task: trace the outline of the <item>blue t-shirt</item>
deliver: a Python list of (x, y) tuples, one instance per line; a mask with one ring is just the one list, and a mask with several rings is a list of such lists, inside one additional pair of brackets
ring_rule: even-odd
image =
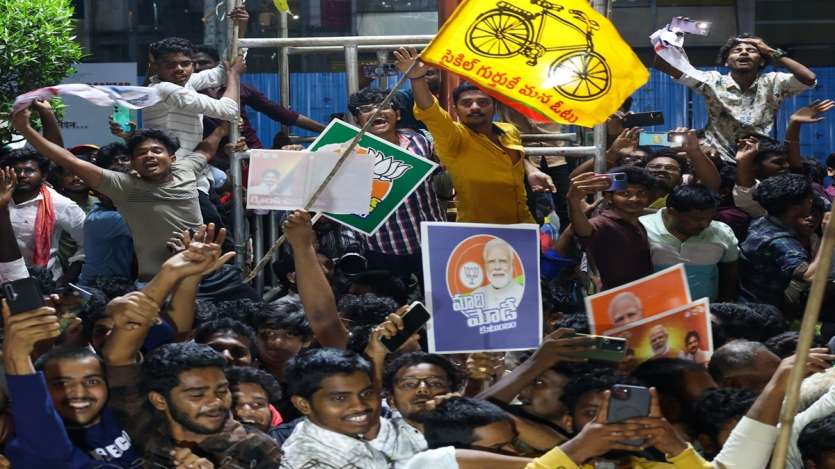
[(134, 250), (132, 235), (122, 216), (118, 211), (106, 209), (99, 204), (95, 204), (85, 220), (83, 233), (85, 250), (85, 261), (79, 279), (80, 285), (91, 285), (96, 277), (117, 277), (131, 280), (133, 276)]
[(90, 427), (67, 430), (63, 421), (53, 406), (43, 374), (39, 372), (29, 375), (6, 375), (10, 401), (10, 408), (15, 424), (15, 432), (6, 444), (5, 453), (14, 468), (88, 469), (135, 468), (141, 465), (140, 457), (134, 449), (131, 441), (124, 429), (107, 407), (102, 410), (100, 422)]

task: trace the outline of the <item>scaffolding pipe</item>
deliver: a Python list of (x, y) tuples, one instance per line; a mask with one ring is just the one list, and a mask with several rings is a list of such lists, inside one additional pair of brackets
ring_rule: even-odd
[[(595, 173), (605, 173), (607, 169), (606, 155), (607, 143), (607, 126), (605, 122), (595, 125), (593, 134), (595, 151), (594, 154), (594, 169)], [(608, 16), (608, 0), (593, 0), (593, 8), (602, 15)]]
[[(344, 46), (303, 46), (299, 47), (287, 47), (288, 53), (291, 54), (332, 53), (342, 52)], [(387, 44), (383, 45), (358, 45), (359, 51), (395, 50), (404, 46), (401, 44)], [(418, 50), (423, 49), (428, 46), (428, 42), (421, 44), (412, 44), (411, 46), (416, 48)]]
[(346, 73), (347, 78), (348, 94), (349, 96), (359, 91), (359, 72), (358, 49), (356, 45), (348, 44), (344, 48)]
[(353, 36), (331, 37), (304, 37), (282, 38), (242, 38), (238, 41), (241, 47), (254, 48), (265, 48), (315, 46), (322, 46), (373, 45), (375, 49), (381, 47), (377, 44), (400, 44), (401, 48), (404, 45), (427, 44), (434, 39), (435, 35), (404, 35), (400, 36)]
[(520, 138), (524, 141), (562, 141), (577, 142), (577, 133), (544, 133), (542, 134), (522, 134)]
[[(281, 104), (286, 107), (291, 107), (290, 90), (290, 78), (289, 54), (288, 47), (281, 47), (279, 50), (279, 58), (280, 94)], [(281, 38), (288, 38), (288, 12), (280, 12), (280, 26), (279, 31)], [(286, 129), (287, 125), (282, 125), (282, 129)]]
[[(230, 169), (233, 187), (233, 233), (236, 256), (235, 261), (236, 265), (243, 270), (245, 266), (246, 242), (246, 231), (244, 215), (242, 173), (241, 160), (238, 153), (232, 155), (230, 163)], [(236, 21), (232, 20), (230, 14), (236, 8), (242, 5), (242, 0), (227, 1), (227, 12), (225, 17), (227, 22), (228, 56), (230, 63), (238, 56), (240, 42), (239, 35), (240, 31)], [(238, 119), (230, 120), (229, 142), (236, 143), (240, 137), (240, 130), (238, 126)]]
[(566, 146), (564, 147), (524, 147), (525, 156), (555, 156), (578, 157), (582, 157), (595, 156), (598, 149), (596, 146), (584, 146), (572, 147)]

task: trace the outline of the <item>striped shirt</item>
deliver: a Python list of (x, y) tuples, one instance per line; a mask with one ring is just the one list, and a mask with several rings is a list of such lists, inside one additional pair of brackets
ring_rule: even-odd
[[(422, 221), (447, 221), (432, 184), (432, 175), (417, 187), (388, 219), (373, 236), (367, 237), (367, 244), (368, 250), (387, 254), (402, 255), (414, 254), (420, 252), (420, 225)], [(398, 130), (399, 146), (413, 153), (427, 159), (432, 159), (432, 148), (428, 140), (421, 134), (408, 130)]]
[[(239, 107), (235, 100), (223, 96), (218, 100), (197, 92), (203, 89), (224, 86), (226, 81), (226, 73), (223, 65), (203, 72), (192, 74), (185, 86), (180, 86), (173, 83), (159, 81), (157, 76), (152, 77), (150, 86), (159, 90), (161, 98), (160, 102), (143, 110), (143, 124), (145, 128), (165, 130), (178, 137), (180, 144), (177, 156), (183, 156), (192, 152), (203, 139), (203, 115), (226, 120), (238, 119)], [(198, 182), (198, 189), (208, 194), (209, 184), (208, 167), (206, 173)]]

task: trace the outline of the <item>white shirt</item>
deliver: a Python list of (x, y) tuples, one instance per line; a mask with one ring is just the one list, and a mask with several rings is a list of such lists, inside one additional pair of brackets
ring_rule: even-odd
[[(203, 115), (226, 120), (236, 120), (239, 115), (239, 106), (235, 100), (225, 97), (217, 99), (198, 93), (199, 90), (224, 86), (226, 81), (226, 73), (223, 65), (203, 72), (192, 74), (187, 83), (183, 87), (169, 82), (160, 82), (157, 76), (152, 77), (150, 87), (158, 89), (161, 97), (160, 102), (143, 110), (143, 124), (145, 128), (165, 130), (178, 137), (181, 144), (176, 156), (191, 153), (203, 139)], [(208, 194), (210, 175), (210, 171), (206, 169), (203, 177), (198, 182), (198, 190)]]
[(721, 451), (712, 462), (712, 466), (723, 469), (765, 469), (770, 459), (779, 431), (777, 427), (763, 423), (747, 417), (742, 417), (730, 434)]
[(797, 442), (801, 433), (805, 427), (814, 421), (828, 416), (835, 413), (835, 385), (831, 389), (806, 410), (795, 417), (791, 435), (786, 466), (792, 469), (802, 469), (804, 466)]
[[(52, 273), (54, 279), (58, 279), (62, 274), (62, 269), (58, 257), (58, 250), (62, 231), (66, 231), (78, 246), (77, 250), (69, 259), (70, 263), (84, 260), (83, 243), (83, 227), (86, 214), (76, 203), (51, 188), (47, 188), (50, 194), (55, 212), (55, 226), (53, 233), (49, 260), (47, 267)], [(32, 266), (35, 243), (35, 226), (38, 209), (43, 198), (40, 193), (34, 198), (20, 204), (15, 204), (14, 200), (10, 201), (8, 208), (12, 225), (14, 229), (22, 256), (27, 265)]]

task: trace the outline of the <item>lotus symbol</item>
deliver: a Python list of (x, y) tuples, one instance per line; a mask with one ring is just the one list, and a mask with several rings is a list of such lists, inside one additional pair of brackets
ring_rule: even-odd
[(393, 185), (393, 181), (404, 175), (412, 166), (392, 158), (373, 148), (369, 148), (368, 150), (375, 160), (373, 171), (372, 192), (370, 207), (370, 211), (373, 211), (376, 207), (389, 193)]

